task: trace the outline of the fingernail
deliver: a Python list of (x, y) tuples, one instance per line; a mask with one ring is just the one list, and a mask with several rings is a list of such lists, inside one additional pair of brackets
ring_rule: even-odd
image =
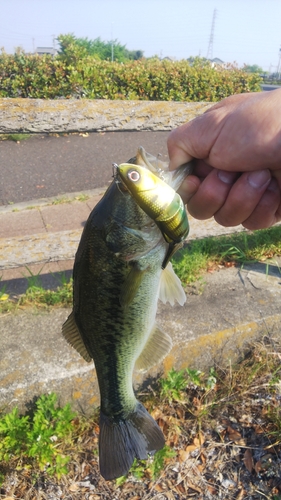
[(236, 178), (237, 177), (237, 173), (235, 172), (227, 172), (229, 171), (218, 170), (217, 174), (219, 179), (223, 182), (227, 184), (232, 184)]
[(257, 171), (253, 172), (248, 175), (248, 181), (251, 186), (255, 188), (260, 188), (264, 186), (265, 184), (270, 182), (270, 174), (268, 170), (260, 170), (262, 171)]

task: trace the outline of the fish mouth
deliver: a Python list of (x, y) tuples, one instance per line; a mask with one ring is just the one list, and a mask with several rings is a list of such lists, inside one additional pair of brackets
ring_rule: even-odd
[(165, 171), (168, 171), (168, 163), (161, 160), (161, 154), (158, 154), (157, 157), (145, 151), (145, 149), (141, 146), (139, 146), (136, 156), (130, 159), (127, 163), (131, 163), (136, 165), (145, 167), (153, 173), (164, 180), (166, 179), (163, 175)]

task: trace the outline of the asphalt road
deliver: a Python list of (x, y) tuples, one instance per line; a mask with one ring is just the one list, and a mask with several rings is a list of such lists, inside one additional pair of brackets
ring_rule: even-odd
[(77, 134), (62, 136), (35, 135), (19, 143), (11, 141), (0, 141), (0, 205), (32, 200), (46, 197), (57, 196), (72, 192), (92, 189), (105, 186), (111, 181), (112, 171), (112, 163), (120, 163), (125, 162), (135, 155), (137, 148), (141, 145), (150, 153), (155, 155), (160, 154), (163, 160), (168, 159), (166, 143), (168, 132), (120, 132), (90, 133), (87, 137)]

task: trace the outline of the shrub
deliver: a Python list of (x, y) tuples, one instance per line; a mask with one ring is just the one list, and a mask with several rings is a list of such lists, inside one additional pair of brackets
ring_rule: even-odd
[(250, 74), (233, 66), (226, 68), (212, 68), (210, 64), (199, 59), (195, 60), (191, 66), (186, 60), (175, 62), (166, 60), (150, 59), (139, 60), (122, 63), (99, 60), (93, 56), (77, 57), (69, 57), (62, 53), (54, 57), (47, 55), (40, 56), (35, 54), (31, 55), (19, 51), (11, 56), (3, 52), (0, 55), (0, 97), (15, 97), (52, 99), (62, 97), (68, 98), (75, 97), (85, 97), (91, 99), (112, 99), (178, 101), (217, 101), (231, 94), (260, 90), (260, 76), (254, 73)]

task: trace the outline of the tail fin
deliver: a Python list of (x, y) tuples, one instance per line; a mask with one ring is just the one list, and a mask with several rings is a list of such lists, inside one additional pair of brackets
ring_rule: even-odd
[(135, 458), (144, 459), (148, 459), (148, 453), (153, 454), (164, 446), (165, 442), (163, 434), (158, 425), (141, 403), (137, 402), (135, 411), (126, 419), (115, 421), (101, 412), (100, 417), (99, 456), (100, 473), (107, 481), (127, 474)]

